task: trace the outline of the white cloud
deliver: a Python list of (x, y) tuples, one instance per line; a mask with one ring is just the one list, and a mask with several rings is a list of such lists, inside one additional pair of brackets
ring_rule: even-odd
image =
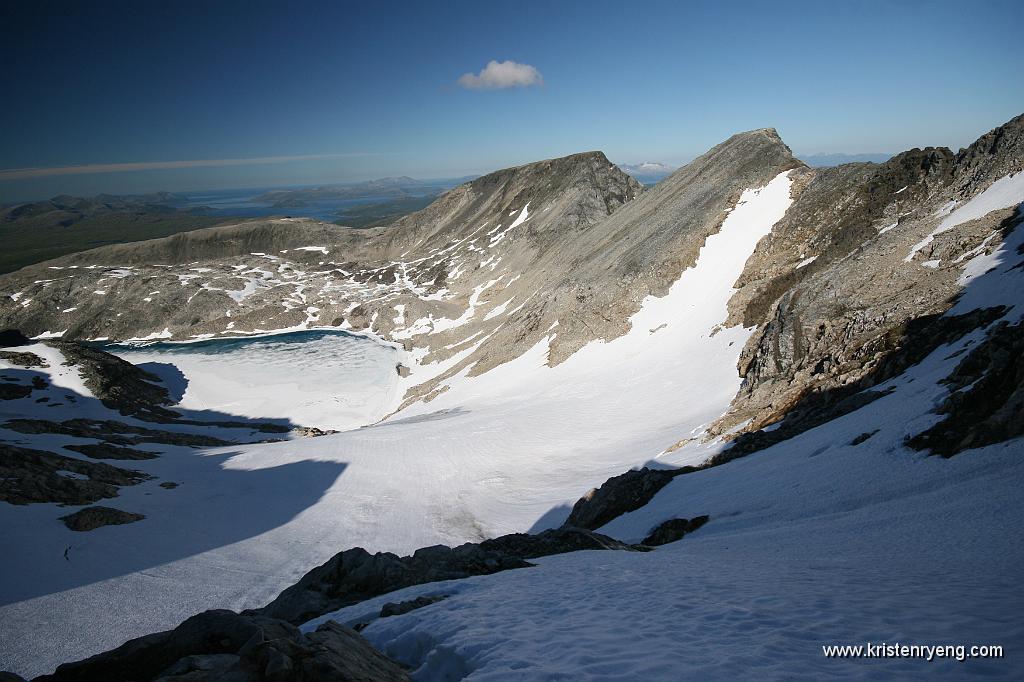
[(518, 63), (510, 60), (502, 62), (492, 60), (478, 74), (468, 73), (461, 76), (457, 82), (463, 88), (476, 90), (493, 89), (505, 89), (515, 87), (523, 87), (538, 86), (543, 84), (543, 78), (539, 71), (531, 65)]

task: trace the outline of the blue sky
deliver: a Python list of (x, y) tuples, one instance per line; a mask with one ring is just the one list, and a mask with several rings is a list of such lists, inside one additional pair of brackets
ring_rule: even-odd
[[(388, 175), (449, 178), (591, 149), (603, 149), (614, 162), (663, 161), (678, 165), (738, 131), (773, 125), (797, 154), (891, 152), (924, 145), (961, 146), (1024, 110), (1024, 71), (1021, 67), (1020, 34), (1024, 13), (1021, 2), (585, 2), (202, 2), (56, 2), (6, 1), (0, 9), (0, 78), (5, 96), (0, 112), (0, 201), (73, 193), (120, 192), (353, 181)], [(478, 74), (491, 60), (533, 66), (543, 83), (502, 89), (467, 89), (457, 83), (463, 74)], [(14, 169), (181, 161), (180, 167), (70, 174), (7, 172)]]

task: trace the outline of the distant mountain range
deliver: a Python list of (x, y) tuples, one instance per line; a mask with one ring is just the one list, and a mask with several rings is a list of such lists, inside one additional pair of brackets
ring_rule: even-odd
[(861, 163), (865, 162), (878, 163), (883, 163), (892, 157), (893, 155), (889, 153), (876, 153), (854, 154), (836, 153), (824, 154), (817, 154), (805, 155), (798, 157), (809, 166), (814, 167), (827, 167), (836, 166), (849, 163)]
[(675, 171), (676, 167), (657, 162), (643, 162), (638, 164), (618, 164), (620, 169), (645, 185), (654, 184), (660, 181)]
[(60, 195), (47, 200), (0, 206), (0, 241), (5, 245), (0, 254), (0, 273), (14, 270), (29, 264), (104, 245), (164, 237), (193, 229), (208, 227), (224, 222), (224, 217), (203, 215), (198, 211), (185, 208), (187, 200), (179, 195), (161, 192), (144, 195), (122, 196), (103, 194), (88, 198)]

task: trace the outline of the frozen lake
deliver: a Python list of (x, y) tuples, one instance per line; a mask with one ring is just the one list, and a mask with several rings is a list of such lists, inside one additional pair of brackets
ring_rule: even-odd
[(340, 430), (346, 430), (374, 423), (397, 407), (399, 350), (370, 338), (334, 330), (314, 330), (271, 335), (207, 340), (189, 343), (153, 343), (145, 345), (107, 344), (103, 349), (160, 376), (183, 408), (221, 411), (228, 414), (256, 418), (286, 418), (298, 425)]

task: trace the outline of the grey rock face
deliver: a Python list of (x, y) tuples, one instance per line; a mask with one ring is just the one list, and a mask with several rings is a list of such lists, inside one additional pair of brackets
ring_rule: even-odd
[(81, 532), (89, 531), (104, 526), (132, 523), (144, 519), (144, 515), (102, 506), (94, 506), (82, 509), (70, 515), (59, 517), (70, 530)]
[(193, 616), (173, 630), (152, 634), (132, 640), (118, 648), (81, 661), (60, 666), (54, 674), (38, 677), (35, 682), (110, 682), (114, 680), (185, 682), (318, 682), (325, 680), (360, 682), (396, 682), (410, 679), (399, 666), (374, 649), (354, 631), (330, 620), (312, 633), (304, 634), (289, 623), (256, 615), (241, 615), (225, 610), (213, 610)]
[(784, 219), (760, 242), (737, 283), (739, 290), (730, 303), (730, 323), (758, 327), (740, 356), (739, 371), (745, 382), (729, 413), (712, 427), (712, 434), (723, 434), (750, 420), (743, 430), (753, 432), (779, 421), (814, 393), (833, 394), (843, 386), (861, 386), (877, 364), (910, 341), (902, 338), (905, 331), (949, 310), (960, 290), (958, 259), (977, 248), (989, 252), (998, 246), (1014, 218), (1013, 208), (994, 212), (936, 236), (933, 241), (915, 251), (915, 246), (937, 227), (948, 201), (968, 201), (1008, 173), (1024, 170), (1024, 117), (1017, 117), (955, 155), (947, 149), (910, 150), (881, 165), (859, 164), (807, 171), (803, 189)]
[(30, 385), (14, 383), (0, 383), (0, 400), (18, 400), (27, 397), (32, 393), (33, 387)]
[(955, 316), (931, 315), (913, 319), (878, 340), (867, 348), (864, 356), (854, 356), (867, 366), (854, 381), (829, 388), (807, 389), (795, 397), (792, 402), (777, 407), (781, 412), (780, 423), (772, 431), (760, 430), (739, 433), (731, 447), (710, 458), (706, 464), (712, 466), (758, 451), (849, 413), (887, 394), (870, 388), (900, 374), (923, 359), (941, 345), (954, 342), (975, 329), (983, 328), (1001, 317), (1006, 311), (1002, 306), (975, 310), (967, 314)]
[(381, 594), (417, 584), (493, 573), (498, 571), (529, 566), (524, 560), (492, 552), (486, 552), (475, 546), (454, 548), (438, 546), (419, 550), (411, 556), (402, 557), (389, 553), (370, 554), (361, 548), (349, 549), (334, 556), (324, 564), (308, 572), (299, 582), (283, 591), (276, 599), (258, 612), (298, 624), (318, 616)]
[(168, 431), (136, 426), (113, 420), (73, 419), (60, 422), (37, 419), (14, 419), (3, 423), (4, 428), (23, 434), (58, 434), (83, 438), (101, 439), (110, 444), (121, 445), (131, 445), (145, 442), (198, 447), (230, 445), (229, 441), (203, 434)]

